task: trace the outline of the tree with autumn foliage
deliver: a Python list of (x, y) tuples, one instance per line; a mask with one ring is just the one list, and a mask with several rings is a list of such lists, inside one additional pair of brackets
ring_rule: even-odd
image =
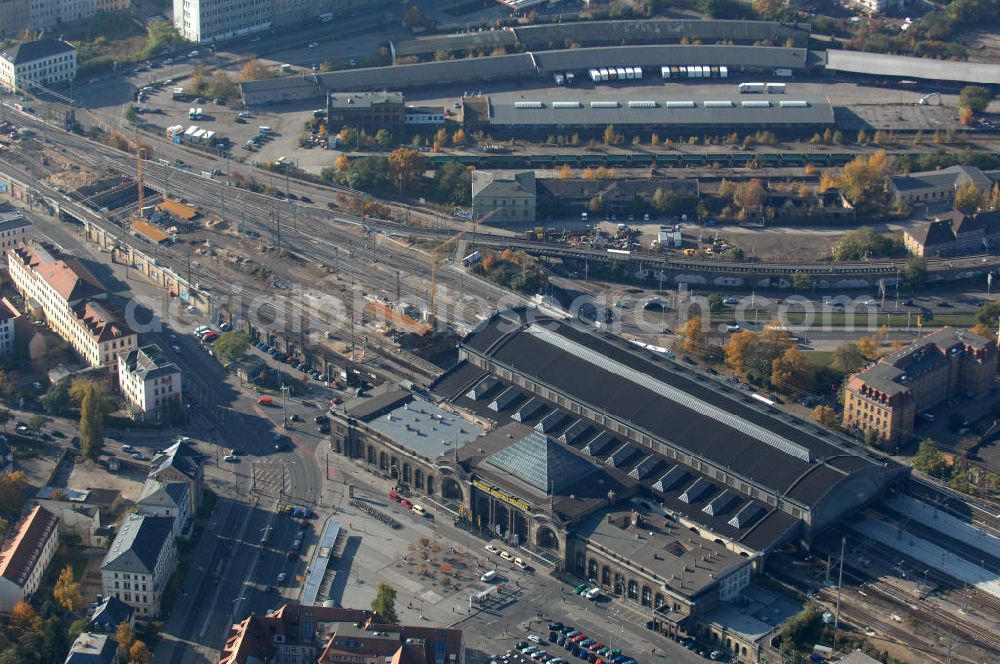
[(881, 347), (880, 339), (876, 336), (866, 336), (859, 339), (858, 344), (858, 348), (863, 356), (867, 359), (871, 361), (878, 359), (881, 355), (880, 349)]
[(836, 428), (840, 423), (840, 419), (834, 409), (828, 405), (819, 405), (814, 408), (811, 414), (812, 419), (817, 423), (828, 428)]
[(860, 212), (882, 212), (889, 209), (891, 201), (887, 186), (889, 178), (889, 160), (885, 151), (880, 150), (868, 155), (859, 155), (845, 165), (837, 181), (837, 186), (846, 199)]
[(251, 59), (245, 63), (241, 71), (241, 81), (252, 81), (272, 78), (275, 76), (273, 68), (265, 64), (261, 61), (257, 59)]
[(116, 639), (118, 643), (118, 652), (119, 660), (123, 661), (127, 659), (129, 651), (135, 640), (134, 628), (127, 622), (122, 622), (117, 626), (116, 633)]
[(780, 358), (788, 347), (788, 342), (771, 337), (746, 331), (731, 334), (723, 349), (726, 364), (738, 375), (744, 380), (761, 385), (767, 385), (772, 377), (774, 360)]
[(140, 640), (136, 640), (129, 650), (129, 657), (128, 664), (152, 664), (153, 658), (145, 643)]
[(339, 155), (336, 159), (334, 163), (334, 167), (337, 172), (345, 172), (348, 168), (350, 164), (350, 161), (346, 155)]
[(12, 631), (15, 636), (24, 636), (34, 631), (38, 631), (40, 626), (40, 619), (35, 610), (31, 605), (24, 601), (18, 601), (12, 608), (9, 617), (9, 624)]
[(425, 167), (425, 160), (422, 154), (412, 148), (404, 146), (392, 151), (388, 157), (390, 175), (399, 188), (401, 192), (413, 185), (423, 172)]
[(772, 361), (772, 371), (770, 381), (775, 388), (788, 393), (810, 392), (815, 386), (815, 370), (803, 353), (797, 347), (793, 346), (786, 349), (782, 355)]
[(86, 605), (80, 590), (80, 584), (75, 579), (73, 570), (71, 565), (67, 563), (60, 573), (54, 586), (53, 595), (58, 604), (71, 614), (80, 610)]
[(983, 208), (986, 203), (986, 196), (976, 187), (975, 183), (970, 180), (960, 184), (955, 193), (954, 208), (966, 214), (972, 214)]
[(681, 328), (679, 333), (683, 338), (683, 348), (686, 353), (697, 356), (703, 356), (706, 352), (708, 347), (707, 336), (702, 326), (702, 318), (698, 316), (687, 320)]

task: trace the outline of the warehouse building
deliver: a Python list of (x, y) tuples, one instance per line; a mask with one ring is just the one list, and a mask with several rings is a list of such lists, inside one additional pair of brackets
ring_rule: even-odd
[(994, 182), (978, 168), (973, 166), (956, 165), (933, 171), (916, 172), (891, 176), (889, 183), (889, 190), (895, 202), (916, 205), (922, 203), (931, 204), (952, 203), (960, 186), (971, 182), (983, 195), (989, 195)]
[(807, 49), (762, 46), (686, 45), (670, 44), (666, 45), (617, 46), (556, 50), (346, 70), (241, 82), (240, 89), (245, 106), (253, 106), (322, 97), (327, 92), (386, 90), (401, 90), (437, 86), (443, 83), (475, 85), (498, 80), (528, 81), (564, 72), (584, 72), (593, 67), (624, 66), (647, 68), (658, 73), (663, 65), (691, 65), (726, 66), (732, 76), (745, 71), (769, 73), (776, 69), (803, 70), (806, 66)]
[(1000, 85), (1000, 64), (965, 62), (927, 58), (838, 50), (831, 49), (825, 52), (826, 60), (826, 70), (875, 76), (923, 80), (931, 84), (939, 84), (943, 81), (992, 85)]
[(394, 59), (408, 58), (432, 59), (437, 52), (444, 52), (457, 56), (472, 53), (490, 53), (497, 49), (513, 51), (539, 51), (565, 48), (567, 41), (586, 47), (633, 45), (680, 44), (682, 40), (697, 41), (708, 44), (723, 42), (738, 45), (751, 45), (765, 43), (803, 47), (807, 45), (809, 33), (808, 26), (765, 21), (676, 19), (660, 19), (637, 21), (591, 21), (533, 25), (453, 35), (438, 35), (398, 42), (389, 42)]
[[(814, 131), (834, 124), (834, 111), (829, 101), (823, 98), (783, 95), (714, 96), (710, 99), (693, 91), (684, 96), (653, 94), (622, 96), (583, 94), (567, 90), (565, 94), (557, 98), (542, 96), (534, 97), (529, 94), (486, 97), (488, 126), (494, 129), (516, 130), (521, 134), (532, 131), (548, 132), (557, 127), (561, 129), (604, 130), (609, 124), (616, 128), (641, 129), (681, 132), (695, 130), (730, 130), (755, 131), (759, 129)], [(484, 115), (478, 112), (474, 117), (481, 124)], [(481, 126), (467, 127), (467, 131)]]
[(763, 405), (709, 377), (628, 344), (548, 319), (534, 321), (520, 310), (496, 315), (460, 342), (458, 364), (430, 387), (433, 397), (392, 386), (343, 408), (331, 427), (331, 449), (375, 473), (397, 480), (399, 490), (453, 511), (456, 517), (502, 540), (538, 565), (552, 567), (592, 580), (610, 595), (640, 608), (665, 634), (696, 633), (755, 662), (754, 643), (707, 616), (721, 615), (763, 565), (769, 553), (791, 540), (806, 541), (882, 495), (889, 486), (905, 478), (906, 468), (857, 448), (851, 441)]
[(362, 93), (336, 93), (328, 96), (327, 107), (328, 126), (335, 131), (342, 127), (352, 127), (373, 134), (381, 128), (397, 133), (403, 126), (406, 112), (404, 95), (400, 92), (364, 92)]

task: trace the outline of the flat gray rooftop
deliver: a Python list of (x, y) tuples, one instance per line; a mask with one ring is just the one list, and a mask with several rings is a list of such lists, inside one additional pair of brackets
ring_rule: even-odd
[(723, 546), (699, 537), (680, 524), (666, 520), (663, 516), (641, 511), (639, 526), (631, 526), (632, 509), (627, 505), (622, 508), (600, 510), (581, 523), (576, 534), (655, 574), (675, 591), (689, 597), (694, 597), (734, 570), (750, 563), (750, 558), (745, 558)]
[(935, 59), (838, 50), (827, 50), (826, 55), (826, 69), (879, 76), (923, 79), (931, 81), (951, 81), (989, 84), (996, 85), (1000, 84), (1000, 64), (993, 64), (939, 60)]
[(368, 426), (399, 444), (426, 458), (434, 459), (453, 452), (456, 446), (461, 447), (479, 437), (485, 431), (459, 416), (444, 410), (428, 402), (420, 400), (414, 400), (369, 421)]
[[(692, 89), (685, 94), (664, 95), (653, 92), (634, 91), (628, 95), (594, 95), (579, 89), (526, 93), (522, 95), (499, 95), (490, 97), (491, 124), (508, 126), (571, 125), (687, 125), (821, 125), (834, 123), (833, 108), (827, 99), (814, 96), (796, 95), (793, 90), (785, 94), (713, 94)], [(769, 107), (746, 107), (743, 103), (770, 103)], [(671, 107), (679, 103), (694, 104), (690, 107)], [(781, 102), (801, 104), (794, 106), (781, 106)], [(527, 108), (523, 106), (533, 103), (541, 107)]]
[(328, 521), (325, 525), (316, 548), (316, 555), (303, 585), (299, 603), (306, 606), (315, 606), (319, 591), (331, 557), (333, 548), (341, 531), (341, 523), (334, 521)]

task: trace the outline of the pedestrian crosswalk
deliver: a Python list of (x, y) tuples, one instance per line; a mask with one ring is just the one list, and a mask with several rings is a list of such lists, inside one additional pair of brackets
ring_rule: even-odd
[(251, 485), (253, 490), (260, 494), (277, 496), (289, 488), (290, 479), (283, 463), (276, 461), (264, 460), (257, 462), (253, 462), (251, 469)]

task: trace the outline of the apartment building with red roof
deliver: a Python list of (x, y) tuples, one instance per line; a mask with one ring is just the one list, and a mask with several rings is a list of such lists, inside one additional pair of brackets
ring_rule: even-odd
[(15, 604), (36, 592), (56, 552), (58, 545), (58, 516), (40, 506), (36, 506), (29, 514), (12, 528), (0, 552), (0, 613), (8, 614)]
[(332, 662), (365, 664), (464, 664), (463, 632), (458, 629), (387, 624), (380, 623), (376, 614), (368, 610), (313, 606), (286, 605), (263, 616), (253, 615), (232, 626), (218, 664), (254, 664), (258, 662), (270, 662), (284, 664), (312, 664)]
[(37, 318), (43, 315), (49, 326), (64, 339), (92, 366), (109, 366), (113, 372), (117, 367), (117, 356), (137, 348), (137, 335), (107, 302), (107, 292), (92, 274), (75, 258), (62, 256), (46, 246), (35, 243), (22, 245), (7, 250), (8, 268), (12, 281), (25, 300), (26, 309)]

